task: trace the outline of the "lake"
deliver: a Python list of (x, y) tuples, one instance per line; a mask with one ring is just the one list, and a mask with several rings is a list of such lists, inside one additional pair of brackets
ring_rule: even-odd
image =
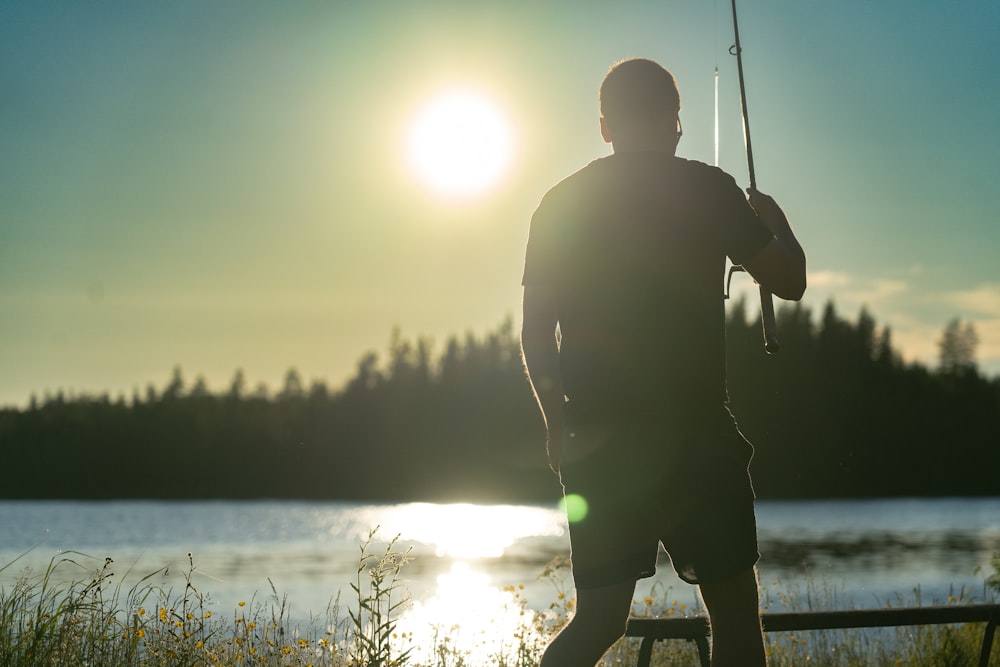
[[(557, 598), (553, 582), (537, 580), (549, 561), (569, 551), (565, 519), (557, 507), (415, 503), (373, 504), (260, 500), (239, 502), (165, 501), (0, 501), (0, 565), (19, 559), (0, 574), (0, 584), (6, 587), (26, 568), (40, 573), (53, 558), (71, 557), (80, 567), (67, 565), (63, 573), (83, 580), (111, 557), (117, 575), (130, 581), (169, 565), (168, 576), (155, 580), (182, 591), (191, 553), (195, 566), (191, 582), (224, 612), (242, 601), (268, 599), (273, 587), (287, 598), (293, 619), (307, 620), (311, 611), (321, 615), (340, 590), (347, 600), (357, 569), (360, 544), (376, 526), (378, 547), (397, 534), (400, 549), (412, 547), (412, 561), (404, 566), (400, 577), (416, 603), (410, 616), (445, 627), (480, 616), (485, 619), (510, 600), (504, 587), (522, 585), (529, 608), (543, 609)], [(819, 593), (820, 605), (835, 607), (874, 607), (916, 603), (916, 589), (923, 604), (964, 596), (983, 600), (992, 555), (1000, 552), (1000, 498), (758, 502), (758, 514), (762, 559), (758, 567), (766, 601), (775, 606), (784, 597)], [(636, 593), (697, 605), (693, 588), (679, 581), (665, 561), (656, 577), (641, 583)], [(573, 584), (568, 576), (563, 583), (569, 593)]]

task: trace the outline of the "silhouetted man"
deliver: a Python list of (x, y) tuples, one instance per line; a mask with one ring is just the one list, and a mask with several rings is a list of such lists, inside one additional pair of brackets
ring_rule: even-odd
[(749, 203), (731, 176), (714, 167), (674, 156), (681, 135), (679, 96), (673, 76), (653, 61), (633, 58), (613, 66), (600, 87), (600, 131), (614, 153), (593, 162), (550, 189), (532, 217), (524, 271), (522, 346), (525, 364), (548, 430), (548, 461), (584, 515), (569, 517), (577, 608), (574, 618), (547, 648), (541, 667), (594, 665), (625, 629), (636, 580), (653, 575), (661, 542), (681, 579), (698, 586), (711, 618), (713, 665), (765, 665), (755, 564), (758, 559), (753, 493), (748, 468), (753, 449), (740, 433), (726, 405), (724, 289), (725, 257), (742, 266), (762, 285), (780, 298), (798, 300), (805, 290), (805, 256), (779, 206), (767, 195), (752, 190)]

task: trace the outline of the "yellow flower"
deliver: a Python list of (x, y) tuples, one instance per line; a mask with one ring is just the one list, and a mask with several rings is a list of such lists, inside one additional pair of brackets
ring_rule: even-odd
[(238, 604), (238, 606), (243, 607), (246, 605), (245, 601), (239, 601)]
[(208, 611), (204, 613), (204, 618), (209, 618), (212, 616), (212, 612)]
[(144, 637), (145, 633), (144, 628), (140, 628), (136, 630), (136, 636), (140, 638)]
[(137, 612), (138, 615), (140, 616), (145, 615), (146, 612), (144, 608), (139, 608)]

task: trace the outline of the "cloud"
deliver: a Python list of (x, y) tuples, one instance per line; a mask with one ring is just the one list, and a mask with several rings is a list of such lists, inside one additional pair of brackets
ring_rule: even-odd
[(981, 284), (975, 288), (967, 290), (958, 290), (945, 293), (944, 298), (962, 312), (970, 312), (985, 318), (1000, 318), (1000, 284)]
[(817, 287), (822, 288), (843, 287), (850, 284), (851, 279), (848, 273), (829, 270), (823, 270), (819, 271), (809, 271), (807, 276), (809, 288)]

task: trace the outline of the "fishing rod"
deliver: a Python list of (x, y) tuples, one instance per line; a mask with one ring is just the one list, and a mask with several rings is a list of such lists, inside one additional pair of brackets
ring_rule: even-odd
[[(744, 135), (748, 169), (750, 190), (756, 190), (756, 179), (754, 167), (743, 66), (736, 5), (736, 0), (731, 0), (735, 43), (730, 49), (730, 53), (736, 56)], [(759, 291), (765, 351), (769, 353), (775, 353), (779, 348), (778, 340), (776, 334), (776, 326), (772, 294), (763, 286), (759, 284)], [(730, 280), (733, 271), (744, 271), (743, 266), (733, 266), (728, 274)], [(727, 279), (727, 296), (729, 291)]]

